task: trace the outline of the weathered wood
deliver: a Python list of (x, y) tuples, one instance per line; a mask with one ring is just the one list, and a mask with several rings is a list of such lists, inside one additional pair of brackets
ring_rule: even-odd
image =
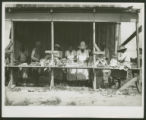
[[(96, 50), (97, 51), (101, 51), (99, 47), (98, 47), (96, 43), (95, 44), (94, 42), (94, 46)], [(94, 41), (96, 42), (96, 40)]]
[(47, 53), (54, 54), (59, 52), (57, 51), (56, 51), (46, 50), (45, 53)]
[[(136, 31), (132, 33), (120, 46), (123, 46), (130, 42), (136, 35)], [(139, 32), (139, 34), (142, 30), (142, 26), (141, 26), (138, 28)]]
[(106, 51), (97, 51), (99, 52), (95, 52), (92, 54), (98, 55), (99, 54), (103, 54), (104, 56), (105, 52)]
[(11, 58), (10, 56), (11, 61), (10, 61), (12, 66), (13, 64), (14, 66), (14, 24), (12, 20), (11, 22), (11, 40), (12, 44), (10, 49), (11, 51)]
[(139, 21), (137, 19), (136, 24), (136, 42), (137, 56), (137, 67), (140, 67), (140, 63), (139, 50)]
[(125, 89), (126, 89), (135, 82), (137, 81), (137, 77), (135, 77), (130, 80), (125, 84), (121, 87), (120, 87), (119, 91), (121, 91)]
[(114, 12), (118, 11), (125, 12), (123, 11), (128, 12), (135, 13), (137, 9), (132, 8), (130, 5), (128, 5), (122, 6), (122, 7), (116, 4), (112, 4), (102, 3), (98, 4), (100, 3), (89, 2), (91, 3), (87, 2), (87, 3), (80, 2), (74, 3), (76, 2), (68, 2), (58, 3), (60, 2), (56, 3), (58, 2), (54, 3), (56, 2), (52, 3), (54, 2), (48, 4), (44, 3), (46, 4), (42, 3), (41, 4), (31, 3), (25, 3), (21, 4), (23, 3), (11, 4), (6, 4), (6, 6), (9, 10), (9, 8), (14, 9), (18, 8), (17, 9), (19, 10), (21, 8), (25, 9), (34, 8), (32, 9), (37, 8), (54, 8), (52, 9), (59, 8), (81, 8), (79, 9), (83, 8), (81, 9), (85, 8), (84, 9), (90, 8), (91, 9), (95, 8), (100, 11), (101, 10), (103, 9), (104, 11), (107, 10), (107, 11), (112, 10)]
[[(51, 22), (51, 51), (54, 52), (54, 22)], [(51, 53), (52, 57), (51, 55), (52, 59), (51, 57), (52, 61), (54, 58), (53, 59), (54, 55), (52, 54)]]
[[(94, 19), (96, 23), (97, 22), (134, 22), (132, 21), (130, 20), (133, 19), (136, 21), (137, 17), (137, 15), (136, 14), (132, 14), (122, 13), (123, 14), (117, 13), (95, 13), (95, 17), (93, 17), (93, 13), (52, 13), (53, 15), (53, 19), (54, 19), (53, 21), (64, 21), (73, 22), (71, 21), (78, 22), (93, 22)], [(50, 21), (50, 22), (52, 21), (51, 18), (51, 13), (8, 13), (6, 15), (6, 19), (13, 19), (15, 21)]]
[(118, 22), (115, 27), (116, 27), (115, 33), (116, 31), (115, 36), (115, 54), (117, 55), (118, 44), (119, 38), (119, 27)]
[[(10, 63), (13, 67), (14, 63), (14, 24), (12, 20), (11, 23), (11, 41), (13, 44), (10, 49), (12, 51), (10, 57)], [(13, 76), (14, 78), (13, 73), (13, 69), (10, 69), (10, 81), (9, 79), (8, 87), (12, 88), (14, 81)]]
[(8, 88), (12, 88), (14, 80), (13, 71), (11, 67), (10, 74), (10, 79), (8, 84)]
[[(54, 52), (54, 22), (52, 20), (51, 25), (51, 51)], [(51, 76), (50, 89), (53, 87), (54, 87), (54, 71), (55, 70), (51, 69)], [(51, 58), (54, 62), (54, 54), (51, 54)], [(53, 18), (52, 17), (52, 19), (53, 19)]]
[[(95, 22), (93, 22), (93, 64), (95, 64), (96, 58), (95, 53), (94, 55), (95, 51), (95, 44), (94, 46), (96, 38), (95, 37), (96, 32), (95, 31)], [(93, 76), (94, 74), (93, 79), (93, 88), (95, 91), (96, 87), (96, 72), (94, 68), (93, 71)]]
[[(117, 24), (118, 32), (118, 37), (117, 46), (117, 50), (120, 46), (121, 42), (121, 23), (119, 23)], [(117, 59), (120, 57), (121, 53), (118, 53), (117, 51), (118, 58)]]
[(54, 71), (55, 70), (51, 69), (51, 79), (50, 84), (50, 88), (51, 90), (54, 86)]

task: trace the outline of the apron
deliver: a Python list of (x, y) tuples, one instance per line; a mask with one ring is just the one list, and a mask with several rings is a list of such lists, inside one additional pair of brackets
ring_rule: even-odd
[[(88, 69), (77, 69), (77, 80), (88, 80), (89, 78), (89, 73)], [(77, 58), (79, 61), (80, 62), (84, 65), (86, 65), (85, 62), (85, 61), (89, 56), (89, 54), (87, 50), (86, 49), (83, 53), (79, 50), (77, 53)]]

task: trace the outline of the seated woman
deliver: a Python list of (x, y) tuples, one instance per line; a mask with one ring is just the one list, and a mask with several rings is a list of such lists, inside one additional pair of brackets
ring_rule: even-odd
[[(55, 51), (59, 51), (55, 54), (54, 55), (55, 64), (58, 65), (60, 62), (61, 57), (62, 59), (62, 53), (63, 55), (61, 48), (62, 47), (58, 44), (55, 44), (55, 49), (54, 47)], [(63, 70), (61, 69), (55, 69), (54, 72), (54, 77), (55, 81), (61, 83), (59, 82), (63, 80)]]
[[(18, 60), (21, 65), (23, 64), (27, 64), (28, 60), (28, 52), (25, 48), (23, 44), (22, 46), (19, 53), (18, 54)], [(20, 76), (23, 82), (23, 85), (25, 85), (28, 78), (28, 68), (20, 68), (20, 72), (19, 70), (20, 74), (18, 75), (22, 75)], [(21, 81), (21, 83), (22, 83), (22, 82)]]
[[(31, 61), (32, 63), (36, 63), (40, 62), (40, 60), (42, 56), (42, 50), (40, 41), (36, 41), (35, 46), (32, 51), (31, 56)], [(35, 82), (37, 86), (38, 85), (39, 79), (39, 75), (40, 77), (39, 73), (41, 72), (41, 68), (37, 69), (38, 68), (34, 68), (33, 67), (32, 72), (31, 76), (32, 74), (32, 78)]]
[(26, 47), (22, 46), (19, 53), (18, 58), (19, 63), (27, 63), (28, 61), (28, 51), (24, 48)]
[[(71, 45), (69, 48), (70, 49), (65, 52), (65, 56), (67, 59), (68, 61), (69, 59), (69, 63), (73, 63), (75, 61), (76, 57), (76, 51), (74, 50), (73, 49)], [(76, 69), (68, 69), (67, 72), (67, 80), (71, 81), (76, 80)]]
[(32, 51), (31, 56), (31, 61), (34, 62), (39, 62), (41, 58), (42, 48), (41, 50), (41, 45), (39, 41), (38, 40), (35, 44), (35, 46)]
[[(79, 48), (79, 50), (77, 52), (77, 61), (81, 64), (86, 65), (88, 64), (86, 64), (89, 58), (89, 51), (87, 49), (86, 43), (83, 41), (81, 41)], [(77, 80), (89, 80), (89, 73), (88, 69), (77, 69)]]

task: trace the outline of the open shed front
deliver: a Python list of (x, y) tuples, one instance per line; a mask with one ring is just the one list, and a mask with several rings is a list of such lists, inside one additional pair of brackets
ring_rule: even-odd
[[(11, 39), (14, 43), (14, 53), (11, 54), (11, 58), (17, 57), (19, 50), (23, 44), (28, 50), (30, 55), (35, 42), (36, 41), (41, 41), (42, 47), (45, 50), (50, 50), (53, 58), (54, 47), (56, 43), (61, 45), (63, 51), (67, 50), (69, 46), (73, 46), (77, 51), (78, 46), (81, 41), (85, 41), (88, 47), (92, 51), (93, 55), (93, 65), (96, 59), (96, 54), (98, 54), (98, 50), (96, 52), (95, 43), (103, 52), (106, 46), (109, 50), (109, 60), (113, 54), (117, 54), (117, 49), (120, 45), (120, 22), (136, 22), (136, 31), (137, 49), (138, 61), (137, 59), (138, 67), (140, 67), (139, 63), (139, 39), (138, 35), (139, 31), (138, 26), (138, 10), (133, 10), (132, 8), (128, 8), (104, 7), (99, 7), (94, 5), (72, 6), (62, 6), (55, 4), (55, 6), (49, 6), (44, 8), (36, 6), (18, 6), (8, 7), (6, 16), (6, 20), (10, 20), (12, 24), (11, 35)], [(93, 69), (94, 74), (93, 77), (93, 88), (96, 89), (96, 76), (94, 70), (97, 69), (102, 69), (100, 68), (90, 67), (89, 69)], [(54, 71), (52, 70), (56, 67), (51, 67), (51, 79), (50, 88), (54, 87)], [(10, 65), (15, 66), (13, 60), (12, 60)], [(60, 66), (59, 68), (63, 69)], [(85, 69), (88, 69), (86, 66)], [(35, 66), (30, 66), (33, 67)]]
[[(46, 50), (51, 50), (51, 23), (49, 22), (24, 22), (16, 21), (18, 22), (14, 22), (14, 39), (15, 45), (14, 43), (15, 54), (14, 52), (16, 59), (19, 51), (23, 45), (29, 52), (29, 57), (34, 46), (36, 41), (41, 41), (41, 44), (44, 52)], [(69, 49), (69, 46), (72, 46), (76, 51), (81, 41), (85, 41), (88, 46), (88, 48), (92, 50), (93, 48), (93, 26), (91, 22), (55, 22), (54, 25), (54, 40), (55, 44), (59, 44), (64, 52)], [(115, 47), (116, 33), (116, 23), (103, 23), (97, 22), (96, 25), (96, 31), (95, 36), (96, 34), (96, 40), (95, 40), (97, 44), (102, 51), (104, 51), (105, 47), (106, 46), (107, 46), (110, 52), (110, 57), (116, 52), (115, 49), (116, 45)]]

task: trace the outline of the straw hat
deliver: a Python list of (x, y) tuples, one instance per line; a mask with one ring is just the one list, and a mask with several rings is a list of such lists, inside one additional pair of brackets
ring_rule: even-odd
[(78, 48), (82, 49), (86, 49), (87, 47), (86, 43), (84, 42), (86, 41), (81, 41), (81, 42)]
[(123, 52), (128, 49), (123, 46), (117, 51), (119, 52)]

